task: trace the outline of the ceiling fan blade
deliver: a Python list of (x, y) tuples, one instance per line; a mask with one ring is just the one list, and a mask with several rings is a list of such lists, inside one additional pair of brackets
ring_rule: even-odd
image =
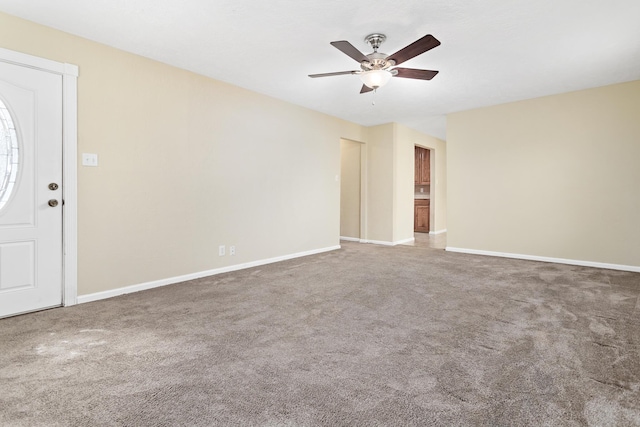
[(436, 38), (429, 34), (425, 36), (386, 58), (389, 60), (394, 60), (396, 65), (398, 65), (427, 51), (436, 47), (441, 44)]
[(416, 79), (430, 80), (438, 74), (438, 71), (430, 70), (426, 70), (407, 68), (403, 68), (399, 67), (393, 69), (398, 73), (394, 76), (397, 77)]
[(361, 94), (373, 91), (373, 89), (365, 85), (363, 85), (361, 89), (360, 94)]
[(370, 60), (367, 57), (351, 44), (347, 41), (335, 41), (330, 43), (332, 45), (344, 53), (358, 62), (366, 61)]
[(358, 72), (356, 71), (342, 71), (340, 72), (333, 72), (329, 73), (313, 74), (309, 75), (309, 77), (314, 78), (321, 77), (334, 76), (339, 75), (354, 74)]

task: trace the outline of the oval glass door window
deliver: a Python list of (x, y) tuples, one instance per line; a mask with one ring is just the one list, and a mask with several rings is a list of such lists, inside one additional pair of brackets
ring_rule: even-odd
[(20, 150), (16, 131), (13, 119), (7, 107), (0, 98), (0, 212), (4, 208), (11, 196), (15, 187), (18, 174)]

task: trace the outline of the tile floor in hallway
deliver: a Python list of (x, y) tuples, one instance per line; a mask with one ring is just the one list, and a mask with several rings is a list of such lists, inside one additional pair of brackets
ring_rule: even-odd
[(438, 249), (445, 249), (446, 245), (446, 233), (437, 234), (437, 235), (426, 233), (418, 232), (414, 232), (415, 241), (406, 245), (421, 247), (428, 247)]

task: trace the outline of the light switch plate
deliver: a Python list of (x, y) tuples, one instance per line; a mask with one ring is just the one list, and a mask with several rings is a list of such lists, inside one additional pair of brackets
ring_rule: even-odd
[(98, 165), (98, 156), (97, 154), (89, 153), (83, 153), (82, 156), (82, 165), (85, 166), (97, 167)]

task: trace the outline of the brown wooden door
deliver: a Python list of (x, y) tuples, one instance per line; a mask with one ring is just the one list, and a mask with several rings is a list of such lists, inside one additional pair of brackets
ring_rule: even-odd
[(414, 211), (414, 231), (419, 232), (429, 232), (429, 220), (430, 200), (415, 200)]
[(415, 185), (430, 185), (430, 150), (419, 147), (415, 147), (415, 174), (414, 181)]
[(417, 185), (421, 182), (422, 165), (421, 158), (421, 148), (419, 147), (415, 147), (415, 161), (414, 180), (414, 184)]
[(422, 178), (422, 183), (426, 185), (426, 184), (430, 184), (430, 150), (424, 149), (423, 148), (422, 170), (421, 174)]

